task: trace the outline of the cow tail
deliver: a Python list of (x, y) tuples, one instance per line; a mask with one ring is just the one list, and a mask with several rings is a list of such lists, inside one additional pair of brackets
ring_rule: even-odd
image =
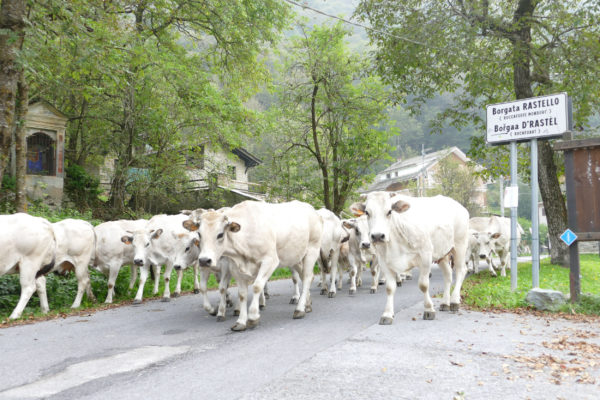
[(92, 229), (94, 235), (93, 244), (93, 249), (92, 256), (91, 256), (89, 264), (95, 268), (97, 267), (96, 262), (96, 253), (97, 249), (96, 246), (97, 242), (97, 238), (95, 229)]
[(47, 274), (53, 269), (55, 265), (56, 255), (56, 250), (57, 244), (53, 229), (51, 224), (48, 221), (48, 223), (50, 227), (50, 231), (54, 240), (54, 247), (52, 251), (52, 259), (50, 263), (45, 265), (39, 270), (36, 273), (35, 279), (36, 277), (36, 279)]
[(325, 255), (321, 249), (319, 253), (320, 254), (320, 258), (323, 270), (323, 272), (328, 273), (329, 273), (329, 268), (328, 259)]

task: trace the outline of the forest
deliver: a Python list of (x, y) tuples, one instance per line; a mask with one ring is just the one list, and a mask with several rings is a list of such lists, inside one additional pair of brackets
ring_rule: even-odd
[[(573, 100), (576, 136), (598, 135), (600, 31), (600, 3), (588, 1), (513, 0), (451, 1), (412, 0), (308, 1), (260, 0), (110, 0), (2, 0), (0, 10), (0, 151), (1, 207), (3, 212), (23, 211), (36, 203), (26, 195), (27, 160), (25, 119), (29, 105), (42, 100), (67, 117), (64, 157), (65, 177), (63, 203), (54, 206), (89, 211), (98, 219), (128, 218), (177, 207), (178, 195), (195, 190), (187, 172), (195, 151), (209, 146), (229, 151), (247, 149), (263, 163), (250, 171), (250, 177), (270, 198), (303, 200), (338, 213), (374, 178), (374, 173), (398, 159), (457, 145), (482, 167), (480, 174), (491, 181), (508, 174), (507, 147), (485, 145), (484, 105), (566, 91)], [(553, 238), (566, 227), (566, 209), (560, 186), (562, 159), (552, 151), (551, 141), (543, 141), (539, 148), (540, 192), (549, 217), (548, 228)], [(528, 182), (528, 146), (520, 144), (519, 173)], [(113, 173), (106, 183), (94, 172), (110, 159)], [(558, 262), (566, 256), (566, 248), (555, 242), (552, 260)], [(209, 186), (214, 206), (222, 205), (216, 185)]]

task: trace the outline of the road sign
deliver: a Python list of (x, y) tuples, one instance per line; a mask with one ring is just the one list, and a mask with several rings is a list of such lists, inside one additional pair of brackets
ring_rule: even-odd
[(543, 138), (563, 135), (568, 129), (568, 98), (565, 92), (551, 95), (519, 100), (510, 102), (487, 105), (487, 128), (486, 141), (490, 144), (500, 144), (515, 141), (524, 141), (536, 138)]
[(563, 242), (569, 246), (571, 246), (576, 239), (577, 239), (577, 235), (572, 231), (570, 229), (566, 229), (564, 233), (560, 236), (560, 238)]

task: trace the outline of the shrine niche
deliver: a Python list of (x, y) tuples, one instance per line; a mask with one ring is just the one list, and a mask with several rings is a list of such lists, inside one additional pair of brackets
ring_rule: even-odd
[(65, 130), (68, 118), (47, 102), (41, 101), (29, 105), (28, 112), (25, 119), (27, 150), (27, 163), (26, 187), (28, 197), (32, 199), (40, 199), (59, 204), (62, 200), (63, 195)]

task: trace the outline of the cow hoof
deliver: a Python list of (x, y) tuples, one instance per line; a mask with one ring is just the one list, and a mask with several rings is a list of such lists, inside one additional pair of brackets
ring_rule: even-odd
[(402, 281), (398, 281), (396, 282), (397, 286), (397, 287), (401, 287), (402, 285)]
[(200, 290), (198, 289), (194, 289), (194, 294), (199, 294), (200, 292)]
[(385, 285), (385, 280), (379, 280), (378, 283), (378, 285)]
[(320, 294), (320, 295), (324, 295), (327, 294), (327, 289), (321, 289)]
[(459, 311), (459, 307), (460, 307), (458, 303), (451, 303), (450, 306), (450, 311), (454, 312), (458, 312)]
[(446, 304), (442, 304), (439, 306), (439, 310), (442, 311), (448, 311), (450, 310), (450, 306)]
[(290, 302), (288, 303), (291, 304), (296, 304), (298, 303), (298, 299), (294, 298), (291, 298)]
[(423, 319), (426, 320), (434, 320), (435, 318), (435, 311), (425, 311), (423, 315)]
[(270, 297), (271, 297), (269, 293), (264, 293), (265, 300), (266, 299), (270, 299)]
[(234, 316), (239, 316), (240, 314), (240, 310), (234, 310), (233, 315)]
[(312, 312), (312, 306), (310, 305), (306, 305), (305, 308), (305, 312), (307, 313)]
[(376, 289), (370, 289), (370, 294), (374, 294), (378, 291)]
[(134, 299), (132, 303), (134, 305), (138, 305), (142, 303), (142, 300)]
[(293, 315), (293, 319), (301, 319), (305, 317), (305, 312), (303, 311), (295, 310)]
[(336, 296), (336, 292), (329, 292), (328, 294), (328, 298), (334, 298)]
[(224, 322), (226, 318), (223, 316), (217, 316), (216, 321), (219, 322)]
[(253, 320), (248, 318), (247, 323), (248, 328), (255, 328), (259, 323), (259, 319)]
[(163, 302), (170, 302), (171, 299), (168, 297), (164, 297), (160, 300)]
[(387, 317), (381, 317), (379, 323), (381, 325), (391, 325), (393, 322), (393, 318)]
[[(405, 280), (412, 280), (413, 279), (412, 276), (408, 275), (405, 277)], [(431, 278), (431, 273), (430, 276)]]
[(175, 298), (179, 297), (180, 295), (180, 293), (173, 293), (172, 297)]
[(216, 316), (218, 312), (217, 310), (211, 310), (213, 311), (208, 311), (211, 316)]
[(261, 310), (265, 309), (266, 305), (259, 305), (259, 309)]
[[(432, 277), (432, 273), (430, 271), (429, 276), (430, 279)], [(411, 277), (410, 279), (412, 279)], [(407, 277), (407, 279), (408, 279), (408, 278)]]
[(349, 292), (350, 295), (354, 295), (356, 292), (356, 290), (354, 289), (350, 289)]
[(237, 332), (245, 331), (246, 329), (246, 325), (240, 323), (236, 323), (235, 325), (231, 327), (231, 330)]

